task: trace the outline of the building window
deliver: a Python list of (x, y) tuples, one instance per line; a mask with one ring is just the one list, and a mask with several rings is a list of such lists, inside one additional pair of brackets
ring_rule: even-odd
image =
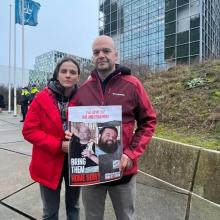
[(177, 18), (178, 20), (183, 19), (189, 16), (189, 5), (184, 5), (186, 6), (179, 7), (177, 10)]
[(200, 39), (200, 30), (201, 29), (198, 28), (190, 30), (190, 41), (193, 42), (191, 41), (196, 41)]
[(106, 15), (105, 18), (105, 24), (109, 24), (110, 22), (110, 15)]
[(175, 47), (169, 47), (171, 48), (166, 48), (165, 51), (165, 59), (175, 58)]
[(173, 35), (166, 36), (165, 39), (165, 47), (175, 46), (176, 36), (175, 34), (171, 34)]
[(183, 45), (177, 46), (177, 57), (182, 57), (190, 55), (189, 54), (189, 44), (185, 44)]
[(177, 0), (177, 6), (179, 6), (184, 5), (189, 3), (189, 0)]
[(116, 31), (117, 33), (117, 21), (115, 21), (111, 23), (111, 31)]
[(190, 19), (190, 28), (199, 27), (200, 25), (200, 18), (199, 13), (198, 15), (192, 16)]
[(117, 20), (117, 11), (116, 11), (112, 13), (111, 14), (111, 21), (113, 21)]
[(177, 58), (177, 64), (188, 64), (189, 62), (189, 57), (185, 57), (181, 58)]
[(200, 54), (199, 53), (200, 49), (199, 46), (200, 46), (199, 41), (197, 42), (190, 43), (190, 55)]
[(177, 25), (177, 32), (182, 32), (186, 31), (190, 29), (190, 21), (189, 17), (184, 19), (178, 20)]
[(106, 5), (104, 5), (104, 13), (105, 15), (110, 14), (110, 4)]
[(110, 24), (106, 24), (108, 25), (105, 25), (104, 29), (104, 33), (107, 34), (110, 32)]
[(165, 3), (165, 11), (172, 9), (176, 7), (176, 0), (166, 0)]
[(183, 31), (185, 32), (181, 32), (177, 34), (177, 44), (180, 45), (178, 44), (183, 44), (189, 42), (189, 31)]
[(176, 22), (171, 22), (173, 23), (169, 23), (165, 25), (165, 35), (168, 35), (176, 32)]
[(165, 13), (165, 23), (172, 22), (170, 21), (175, 21), (176, 19), (176, 10), (174, 9), (175, 10), (171, 10)]
[(195, 2), (191, 2), (190, 5), (190, 13), (191, 15), (198, 14), (199, 14), (199, 1), (193, 1)]

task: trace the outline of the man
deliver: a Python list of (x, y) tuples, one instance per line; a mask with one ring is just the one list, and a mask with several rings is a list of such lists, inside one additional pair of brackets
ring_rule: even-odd
[(39, 91), (36, 86), (36, 84), (32, 84), (30, 95), (29, 103), (30, 105), (33, 100), (35, 96)]
[(111, 181), (116, 178), (120, 177), (119, 169), (120, 159), (122, 152), (121, 146), (119, 144), (117, 139), (118, 135), (118, 131), (116, 127), (112, 126), (106, 126), (102, 128), (101, 128), (99, 132), (100, 138), (99, 136), (98, 146), (96, 146), (95, 151), (96, 156), (97, 154), (99, 164), (100, 180), (102, 182)]
[(21, 106), (22, 120), (20, 120), (20, 122), (24, 122), (25, 120), (28, 109), (29, 100), (30, 96), (30, 94), (27, 87), (23, 87), (21, 92), (21, 96), (20, 101)]
[[(136, 77), (132, 76), (129, 69), (120, 65), (116, 65), (116, 61), (118, 57), (113, 39), (107, 36), (103, 35), (97, 38), (92, 45), (93, 55), (93, 62), (95, 66), (95, 70), (91, 73), (91, 77), (81, 86), (76, 96), (76, 105), (86, 106), (93, 105), (122, 105), (122, 115), (123, 153), (120, 162), (120, 168), (123, 173), (123, 177), (119, 180), (103, 184), (82, 187), (82, 195), (86, 218), (88, 220), (103, 220), (105, 199), (108, 192), (112, 202), (116, 216), (118, 220), (130, 220), (134, 218), (136, 191), (136, 183), (137, 165), (138, 159), (144, 152), (151, 139), (155, 129), (156, 123), (156, 116), (152, 106), (144, 88), (140, 81)], [(134, 134), (135, 121), (137, 126)], [(67, 133), (65, 137), (69, 137)]]
[[(97, 172), (98, 171), (98, 167), (96, 159), (98, 157), (94, 156), (95, 145), (94, 142), (91, 141), (91, 132), (89, 128), (83, 124), (82, 123), (78, 130), (78, 138), (76, 135), (71, 138), (70, 142), (70, 146), (69, 153), (71, 158), (80, 158), (84, 157), (86, 158), (85, 171), (87, 173), (93, 172)], [(85, 151), (88, 152), (86, 151), (90, 152), (86, 154)], [(94, 161), (93, 157), (94, 159), (95, 157), (95, 163)]]
[(101, 128), (99, 132), (100, 135), (98, 143), (98, 147), (96, 149), (96, 155), (104, 154), (109, 153), (113, 153), (117, 151), (115, 150), (119, 150), (118, 145), (117, 139), (118, 133), (118, 131), (116, 127), (110, 126), (109, 127), (105, 126), (106, 127)]

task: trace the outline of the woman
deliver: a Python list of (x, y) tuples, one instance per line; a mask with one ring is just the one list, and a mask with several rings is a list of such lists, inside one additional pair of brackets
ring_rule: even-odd
[(65, 139), (64, 131), (68, 129), (67, 114), (67, 108), (74, 105), (72, 98), (76, 92), (77, 88), (77, 84), (79, 80), (80, 70), (78, 63), (70, 58), (63, 58), (57, 65), (54, 71), (52, 78), (45, 89), (37, 94), (31, 104), (27, 114), (23, 128), (23, 135), (26, 140), (33, 144), (32, 157), (29, 170), (32, 179), (40, 184), (40, 191), (43, 204), (43, 219), (58, 219), (61, 185), (64, 177), (65, 183), (65, 196), (67, 220), (79, 220), (79, 204), (78, 204), (80, 189), (79, 187), (69, 187), (68, 166), (68, 159), (67, 155), (68, 151), (68, 143)]

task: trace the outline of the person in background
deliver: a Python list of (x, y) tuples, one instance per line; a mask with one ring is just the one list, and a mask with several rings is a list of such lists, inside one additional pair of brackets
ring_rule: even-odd
[[(92, 47), (93, 57), (93, 61), (95, 68), (86, 82), (82, 84), (74, 99), (77, 106), (97, 106), (122, 105), (122, 135), (123, 151), (120, 162), (120, 169), (123, 173), (122, 179), (107, 183), (82, 187), (82, 196), (85, 212), (86, 220), (103, 220), (104, 216), (105, 202), (107, 193), (108, 193), (113, 205), (117, 220), (130, 220), (134, 219), (136, 194), (136, 176), (138, 169), (138, 160), (144, 153), (154, 133), (156, 125), (156, 115), (149, 98), (142, 84), (136, 77), (131, 75), (131, 71), (126, 67), (116, 64), (118, 56), (113, 39), (105, 35), (100, 35), (93, 43)], [(66, 138), (70, 140), (72, 133), (67, 131)]]
[(65, 182), (65, 199), (67, 220), (79, 220), (79, 201), (80, 187), (69, 187), (68, 162), (68, 147), (69, 141), (65, 141), (65, 135), (64, 131), (68, 129), (67, 112), (67, 108), (74, 105), (72, 98), (73, 98), (77, 90), (77, 84), (79, 80), (80, 70), (78, 63), (71, 58), (67, 57), (59, 61), (53, 73), (53, 77), (49, 82), (47, 87), (36, 95), (29, 108), (23, 128), (22, 132), (25, 139), (33, 144), (32, 158), (29, 169), (33, 180), (39, 183), (41, 197), (43, 205), (43, 219), (50, 219), (57, 220), (58, 216), (60, 201), (60, 195), (62, 182), (63, 178)]
[(1, 113), (3, 108), (5, 108), (4, 97), (1, 93), (0, 96), (0, 113)]
[(33, 100), (35, 96), (39, 91), (37, 87), (36, 88), (36, 84), (32, 84), (30, 94), (30, 96), (29, 103), (30, 105)]
[(28, 90), (28, 87), (23, 87), (21, 92), (20, 103), (21, 107), (22, 119), (20, 122), (24, 122), (25, 120), (28, 109), (29, 102), (30, 96), (30, 94)]

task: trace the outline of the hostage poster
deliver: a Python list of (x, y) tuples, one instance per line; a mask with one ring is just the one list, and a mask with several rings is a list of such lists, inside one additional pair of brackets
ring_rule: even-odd
[(71, 186), (75, 186), (90, 185), (112, 181), (121, 178), (121, 173), (119, 170), (120, 159), (122, 154), (122, 106), (78, 106), (78, 107), (69, 107), (69, 130), (74, 133), (70, 141), (69, 148), (69, 180)]

